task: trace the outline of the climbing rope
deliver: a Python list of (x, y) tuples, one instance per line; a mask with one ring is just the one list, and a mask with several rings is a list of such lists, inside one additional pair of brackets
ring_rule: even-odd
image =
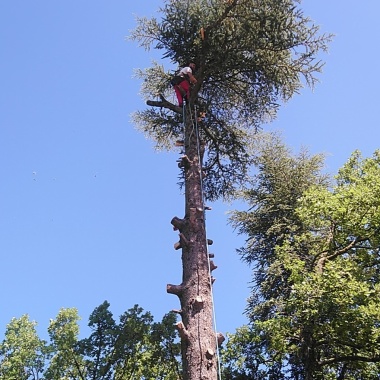
[(182, 111), (183, 115), (183, 137), (184, 147), (186, 144), (186, 140), (185, 142), (186, 135), (185, 137), (186, 121), (186, 105), (187, 101), (183, 99)]

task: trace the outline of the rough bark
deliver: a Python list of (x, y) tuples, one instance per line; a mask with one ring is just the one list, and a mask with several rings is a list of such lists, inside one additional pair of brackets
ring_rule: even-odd
[[(177, 324), (181, 339), (184, 380), (216, 380), (218, 376), (217, 365), (217, 342), (221, 341), (220, 335), (216, 335), (213, 325), (212, 282), (210, 271), (209, 255), (207, 251), (207, 244), (213, 243), (206, 236), (204, 201), (203, 203), (201, 158), (198, 154), (197, 136), (194, 130), (188, 108), (185, 126), (184, 137), (185, 162), (183, 166), (185, 181), (185, 217), (181, 219), (174, 217), (171, 222), (175, 230), (179, 230), (179, 242), (175, 244), (175, 249), (182, 249), (182, 258), (183, 270), (182, 283), (176, 286), (168, 285), (167, 291), (178, 296), (180, 301), (182, 321)], [(211, 270), (216, 269), (215, 265), (211, 262)]]

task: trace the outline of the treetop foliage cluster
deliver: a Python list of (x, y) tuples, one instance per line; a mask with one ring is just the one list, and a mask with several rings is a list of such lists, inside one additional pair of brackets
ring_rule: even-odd
[[(331, 36), (319, 33), (319, 28), (300, 10), (298, 0), (202, 0), (182, 1), (168, 0), (161, 9), (162, 19), (139, 18), (137, 28), (131, 33), (131, 38), (147, 49), (153, 48), (163, 51), (162, 57), (179, 68), (191, 61), (195, 62), (197, 83), (192, 89), (190, 103), (201, 113), (205, 115), (200, 124), (201, 136), (206, 148), (204, 168), (207, 173), (205, 180), (205, 195), (209, 200), (230, 195), (234, 185), (244, 181), (251, 161), (246, 148), (253, 136), (262, 124), (273, 119), (281, 102), (287, 101), (306, 84), (313, 87), (323, 64), (317, 55), (326, 49)], [(173, 70), (165, 70), (163, 64), (154, 63), (152, 67), (139, 71), (139, 76), (143, 79), (142, 92), (146, 99), (158, 99), (159, 109), (151, 108), (134, 113), (135, 124), (147, 135), (155, 140), (159, 148), (172, 149), (175, 140), (182, 137), (183, 130), (181, 109), (176, 113), (176, 107), (167, 100), (174, 93), (169, 82), (173, 75)]]

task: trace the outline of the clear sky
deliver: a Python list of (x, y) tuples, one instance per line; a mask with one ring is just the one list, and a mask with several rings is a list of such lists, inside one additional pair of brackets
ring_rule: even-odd
[[(85, 325), (91, 311), (106, 299), (116, 317), (136, 303), (153, 313), (157, 320), (180, 303), (176, 297), (166, 293), (166, 283), (180, 283), (182, 271), (179, 251), (172, 249), (178, 238), (169, 222), (173, 216), (183, 217), (184, 199), (177, 186), (177, 153), (156, 153), (151, 144), (130, 122), (131, 112), (146, 107), (139, 95), (140, 82), (133, 78), (133, 69), (149, 67), (151, 60), (161, 58), (158, 52), (146, 52), (124, 38), (135, 25), (135, 15), (151, 17), (162, 4), (162, 0), (127, 1), (81, 0), (1, 0), (0, 7), (0, 247), (1, 262), (0, 291), (0, 339), (10, 318), (27, 314), (39, 323), (39, 329), (45, 332), (50, 318), (54, 318), (61, 307), (77, 307)], [(327, 153), (326, 171), (334, 174), (356, 148), (368, 156), (380, 146), (378, 118), (378, 51), (380, 32), (378, 18), (380, 4), (378, 0), (355, 1), (351, 0), (304, 0), (304, 11), (325, 31), (336, 35), (328, 54), (320, 56), (327, 63), (314, 92), (305, 89), (280, 110), (277, 121), (263, 128), (281, 130), (286, 142), (296, 152), (304, 145), (313, 153)], [(234, 251), (244, 243), (227, 224), (226, 212), (234, 207), (218, 201), (207, 215), (208, 238), (213, 239), (216, 265), (214, 291), (218, 330), (232, 332), (246, 321), (243, 313), (249, 290), (250, 271)]]

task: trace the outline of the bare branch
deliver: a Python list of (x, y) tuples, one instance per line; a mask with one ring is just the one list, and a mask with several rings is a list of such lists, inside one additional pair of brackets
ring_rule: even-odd
[(165, 108), (181, 114), (182, 112), (182, 108), (171, 103), (167, 100), (164, 97), (164, 96), (160, 94), (159, 96), (161, 100), (159, 101), (148, 100), (146, 103), (147, 105), (155, 107)]

